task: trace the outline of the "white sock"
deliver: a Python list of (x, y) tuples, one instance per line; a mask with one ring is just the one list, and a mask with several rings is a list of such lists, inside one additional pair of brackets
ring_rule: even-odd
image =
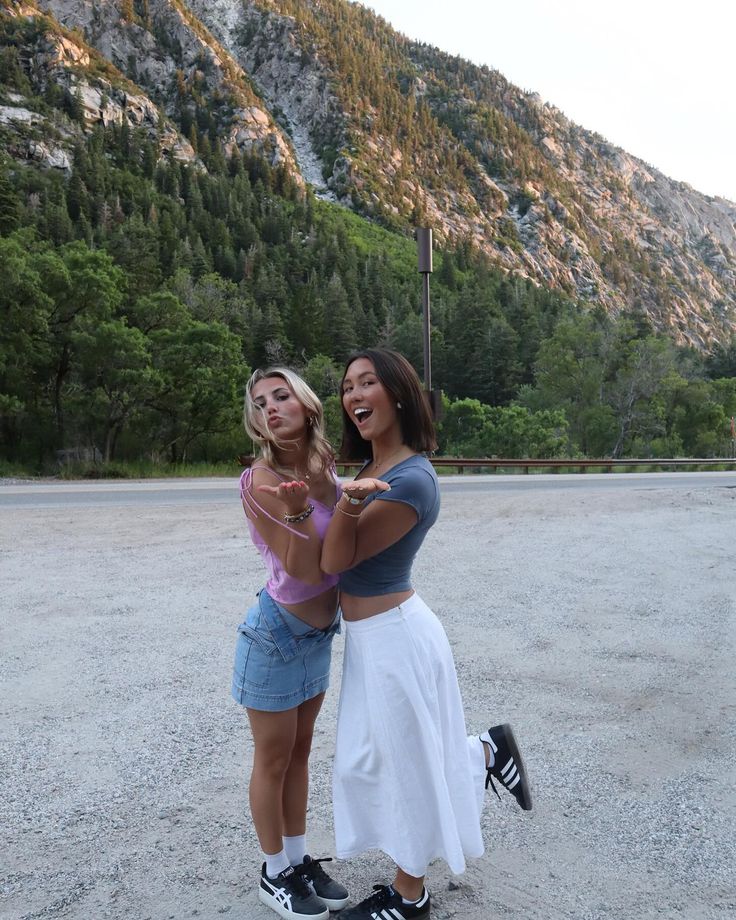
[(295, 866), (302, 863), (306, 854), (306, 834), (294, 836), (286, 836), (282, 837), (285, 853), (291, 865)]
[(289, 860), (283, 848), (279, 853), (273, 854), (264, 854), (266, 865), (266, 873), (270, 879), (274, 879), (278, 874), (282, 872), (290, 866)]
[(497, 751), (497, 747), (491, 738), (489, 732), (487, 731), (479, 736), (481, 742), (483, 742), (485, 751), (489, 754), (487, 768), (493, 767), (495, 763), (495, 752)]
[(406, 905), (416, 905), (423, 898), (424, 894), (424, 887), (419, 897), (415, 900), (408, 900), (402, 896), (402, 903)]

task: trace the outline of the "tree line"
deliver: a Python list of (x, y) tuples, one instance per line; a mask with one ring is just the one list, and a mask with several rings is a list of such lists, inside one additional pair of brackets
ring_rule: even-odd
[[(77, 134), (69, 176), (27, 167), (5, 158), (0, 166), (0, 460), (41, 468), (52, 464), (57, 450), (87, 446), (108, 460), (153, 456), (168, 461), (224, 459), (248, 450), (239, 422), (242, 388), (251, 368), (276, 361), (302, 368), (326, 400), (332, 437), (338, 437), (337, 384), (341, 364), (353, 348), (382, 343), (401, 350), (422, 369), (422, 324), (414, 242), (301, 190), (287, 173), (248, 153), (226, 157), (213, 136), (192, 165), (161, 158), (155, 139), (124, 124)], [(734, 343), (728, 343), (707, 358), (657, 335), (642, 314), (612, 317), (522, 279), (502, 274), (468, 244), (437, 252), (432, 283), (433, 380), (446, 393), (440, 449), (447, 454), (525, 456), (723, 455), (729, 451), (729, 418), (736, 413)]]

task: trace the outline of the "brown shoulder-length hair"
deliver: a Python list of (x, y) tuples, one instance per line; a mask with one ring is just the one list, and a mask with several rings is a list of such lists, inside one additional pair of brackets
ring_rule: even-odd
[[(373, 365), (378, 379), (401, 409), (397, 409), (403, 443), (416, 452), (433, 452), (437, 447), (435, 429), (429, 404), (416, 371), (409, 361), (397, 351), (381, 348), (370, 348), (352, 354), (347, 360), (343, 376), (343, 382), (351, 364), (361, 358), (369, 360)], [(372, 446), (370, 441), (364, 439), (342, 404), (343, 434), (340, 457), (345, 460), (372, 459)]]

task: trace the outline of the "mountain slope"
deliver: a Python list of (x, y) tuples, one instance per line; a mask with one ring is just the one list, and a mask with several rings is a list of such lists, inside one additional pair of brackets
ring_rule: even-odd
[(707, 349), (736, 330), (736, 204), (697, 193), (566, 119), (560, 111), (513, 86), (494, 70), (479, 67), (403, 37), (370, 11), (344, 0), (190, 0), (187, 6), (180, 0), (38, 0), (65, 25), (82, 31), (87, 42), (143, 89), (195, 146), (204, 133), (223, 142), (226, 150), (254, 148), (312, 184), (318, 192), (404, 233), (419, 221), (433, 227), (438, 238), (451, 246), (469, 239), (500, 267), (616, 312), (628, 308), (645, 312), (657, 328), (669, 332), (676, 340)]
[(312, 164), (321, 158), (331, 191), (342, 201), (398, 227), (426, 219), (444, 239), (470, 238), (500, 265), (616, 311), (627, 306), (644, 309), (658, 328), (670, 330), (676, 339), (703, 347), (736, 329), (736, 205), (700, 194), (569, 121), (560, 111), (519, 90), (498, 74), (404, 38), (369, 11), (341, 0), (244, 0), (191, 0), (190, 4), (246, 68), (271, 104), (282, 107)]

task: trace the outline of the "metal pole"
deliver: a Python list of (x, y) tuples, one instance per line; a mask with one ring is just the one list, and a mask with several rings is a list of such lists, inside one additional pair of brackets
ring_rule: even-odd
[(418, 253), (418, 271), (423, 275), (423, 328), (424, 350), (424, 385), (429, 394), (432, 390), (431, 371), (430, 323), (430, 309), (429, 276), (432, 272), (432, 230), (428, 228), (416, 228), (416, 234)]
[(423, 273), (423, 327), (424, 349), (424, 385), (426, 390), (431, 393), (432, 389), (430, 329), (430, 302), (429, 273)]

